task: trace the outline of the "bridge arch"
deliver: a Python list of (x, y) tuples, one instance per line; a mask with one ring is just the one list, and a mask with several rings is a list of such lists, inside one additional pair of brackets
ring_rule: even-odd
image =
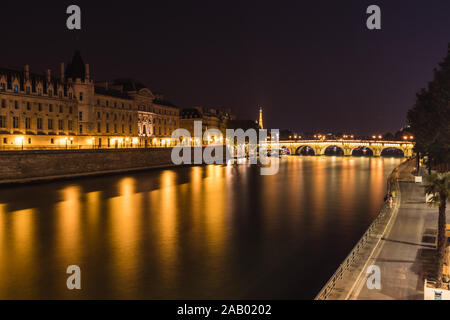
[(333, 145), (328, 145), (324, 150), (324, 155), (329, 156), (344, 156), (344, 150), (341, 146)]
[(353, 156), (374, 156), (375, 154), (373, 149), (366, 146), (358, 146), (354, 148), (353, 147), (351, 154)]
[(315, 151), (314, 150), (311, 146), (305, 145), (301, 146), (299, 146), (295, 151), (295, 155), (313, 156), (315, 155)]
[(287, 147), (285, 146), (281, 146), (280, 149), (280, 153), (285, 155), (289, 155), (291, 154), (291, 150)]
[(386, 147), (381, 150), (380, 156), (387, 157), (405, 157), (405, 152), (402, 148), (398, 147)]

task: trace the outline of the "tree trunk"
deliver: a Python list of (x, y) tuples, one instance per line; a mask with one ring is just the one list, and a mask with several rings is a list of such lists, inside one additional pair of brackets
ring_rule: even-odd
[(445, 258), (446, 240), (447, 240), (445, 235), (446, 231), (446, 199), (445, 195), (440, 194), (440, 200), (441, 202), (439, 207), (438, 230), (438, 240), (437, 257), (438, 261), (437, 265), (438, 269), (437, 274), (437, 286), (439, 289), (442, 285), (443, 270), (444, 258)]

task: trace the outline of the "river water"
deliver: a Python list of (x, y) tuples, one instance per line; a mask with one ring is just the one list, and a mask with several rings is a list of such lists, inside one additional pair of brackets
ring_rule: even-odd
[[(271, 176), (261, 176), (259, 167), (250, 165), (189, 167), (5, 188), (0, 189), (0, 299), (282, 299), (312, 299), (357, 242), (382, 206), (387, 176), (402, 160), (391, 158), (321, 157), (293, 157), (282, 157), (279, 174)], [(81, 269), (81, 290), (68, 291), (66, 270), (69, 265), (78, 265)]]

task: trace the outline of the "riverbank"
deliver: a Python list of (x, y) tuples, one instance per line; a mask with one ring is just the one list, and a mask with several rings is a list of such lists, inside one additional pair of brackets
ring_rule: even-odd
[[(404, 162), (392, 172), (388, 180), (389, 182), (388, 189), (396, 194), (393, 208), (390, 208), (387, 203), (385, 204), (376, 220), (371, 224), (366, 232), (361, 239), (331, 278), (315, 298), (320, 300), (325, 299), (335, 300), (346, 299), (358, 299), (367, 279), (366, 271), (368, 266), (375, 265), (380, 266), (376, 260), (385, 242), (390, 241), (389, 236), (393, 227), (401, 234), (402, 230), (399, 226), (403, 221), (398, 222), (397, 216), (399, 211), (403, 214), (406, 209), (405, 203), (411, 199), (409, 189), (405, 189), (407, 185), (418, 189), (420, 187), (414, 184), (414, 176), (411, 174), (414, 169), (414, 160), (410, 160)], [(361, 296), (364, 299), (384, 299), (379, 296), (371, 295), (375, 290), (369, 290), (368, 294)], [(393, 270), (385, 270), (381, 269), (382, 289), (385, 281), (389, 276), (384, 277), (384, 273), (389, 274)], [(396, 260), (396, 255), (390, 257), (391, 261)], [(414, 197), (418, 198), (418, 191), (415, 190)], [(421, 199), (424, 206), (424, 195)], [(403, 196), (407, 200), (401, 200)], [(423, 282), (422, 284), (422, 294), (423, 292)], [(413, 233), (417, 230), (412, 230)]]
[(22, 184), (100, 175), (121, 173), (160, 168), (171, 167), (175, 166), (171, 159), (172, 148), (157, 148), (153, 149), (132, 149), (56, 150), (4, 151), (0, 152), (0, 185)]

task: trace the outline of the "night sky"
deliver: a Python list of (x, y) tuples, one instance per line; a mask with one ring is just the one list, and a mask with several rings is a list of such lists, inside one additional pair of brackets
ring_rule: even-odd
[[(257, 120), (257, 105), (263, 106), (266, 126), (283, 129), (288, 128), (301, 132), (307, 131), (364, 134), (395, 132), (406, 123), (406, 112), (414, 103), (415, 93), (431, 79), (432, 71), (447, 53), (447, 46), (450, 41), (450, 0), (421, 0), (369, 1), (361, 0), (299, 1), (179, 1), (41, 1), (2, 1), (0, 25), (1, 29), (0, 65), (23, 69), (23, 64), (30, 64), (32, 72), (43, 72), (47, 67), (59, 75), (59, 62), (68, 62), (76, 48), (81, 50), (85, 62), (91, 64), (91, 73), (96, 81), (127, 77), (136, 78), (180, 107), (196, 105), (216, 107), (226, 106), (232, 108), (239, 118)], [(77, 32), (66, 30), (66, 7), (71, 4), (78, 4), (82, 10), (82, 30)], [(371, 31), (366, 28), (366, 8), (372, 4), (380, 5), (382, 12), (382, 30)]]

